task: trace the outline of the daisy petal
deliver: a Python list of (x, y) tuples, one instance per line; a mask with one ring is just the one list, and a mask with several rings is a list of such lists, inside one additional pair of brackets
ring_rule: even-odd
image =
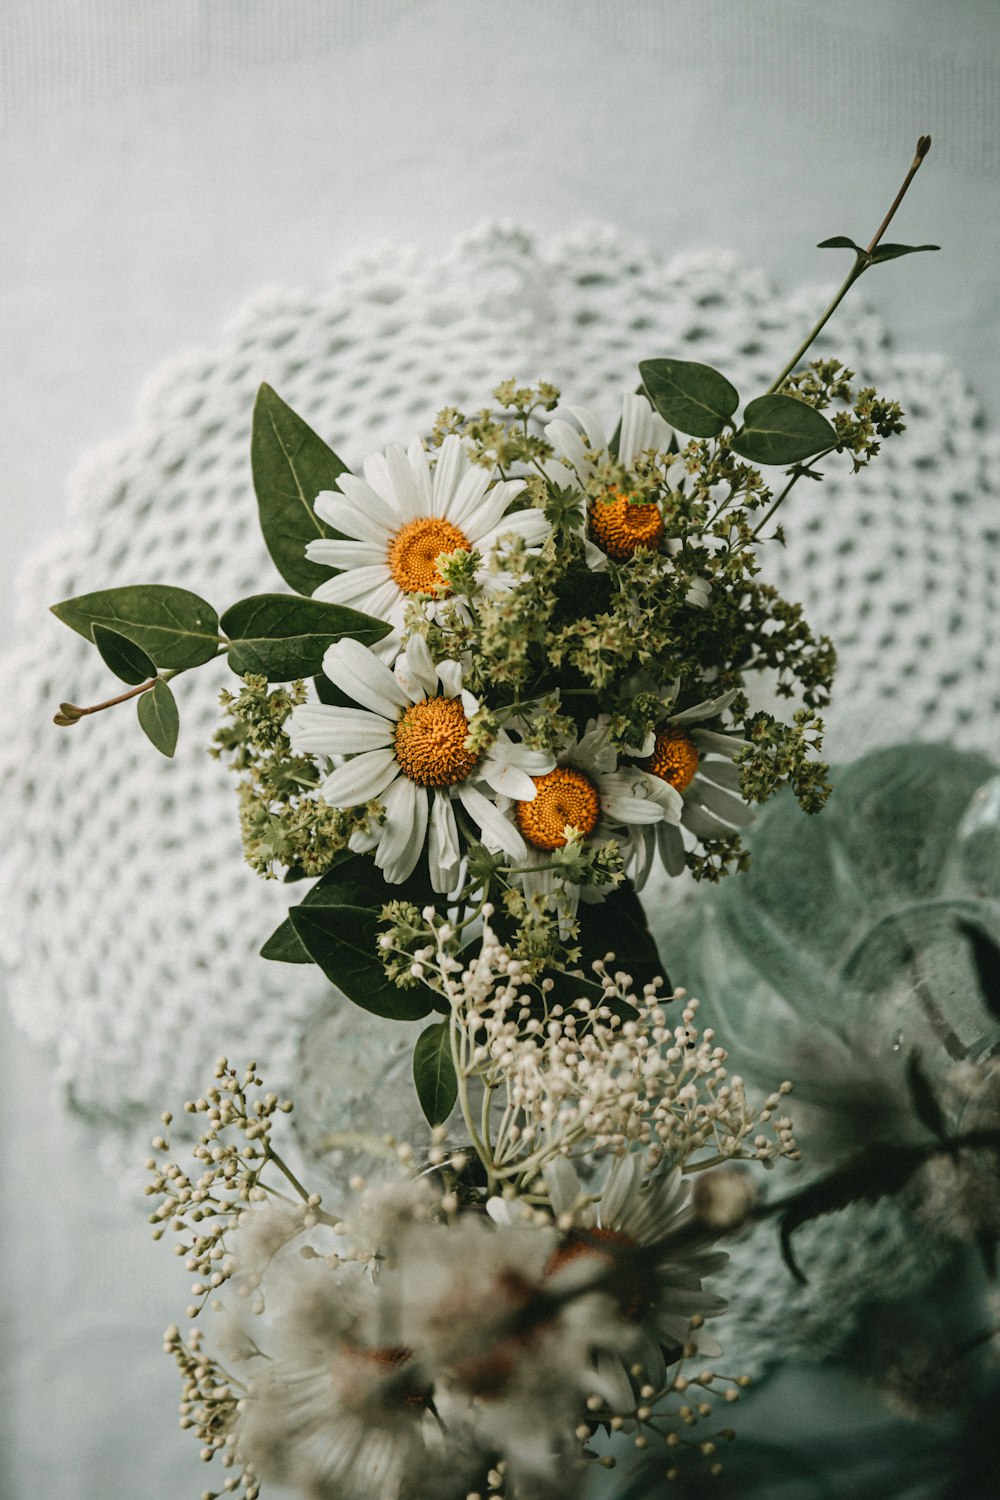
[(295, 753), (318, 753), (330, 755), (348, 755), (389, 746), (393, 741), (394, 725), (387, 720), (364, 709), (353, 709), (321, 704), (304, 704), (295, 708), (285, 726)]
[(653, 408), (647, 398), (638, 394), (632, 393), (625, 396), (623, 403), (618, 458), (626, 467), (630, 466), (638, 455), (650, 449), (664, 452), (668, 447), (674, 433), (667, 423)]
[[(382, 516), (384, 507), (363, 480), (357, 480), (355, 476), (343, 475), (340, 482), (342, 486), (346, 480), (353, 480), (361, 493), (356, 490), (353, 498), (349, 498), (347, 492), (324, 491), (317, 496), (314, 507), (317, 514), (342, 536), (385, 546), (393, 532)], [(377, 509), (372, 505), (372, 501), (376, 503)]]
[(422, 515), (429, 516), (433, 515), (432, 492), (432, 478), (425, 447), (421, 438), (415, 436), (410, 442), (407, 452), (407, 457), (414, 479)]
[(456, 822), (450, 796), (437, 788), (433, 793), (428, 834), (428, 861), (432, 886), (437, 892), (445, 893), (452, 889), (460, 863), (461, 853)]
[(436, 694), (437, 684), (437, 673), (425, 639), (415, 634), (409, 640), (406, 647), (397, 660), (393, 670), (397, 682), (413, 703)]
[(482, 831), (487, 847), (494, 846), (516, 859), (523, 859), (526, 853), (526, 847), (523, 839), (513, 823), (503, 816), (490, 800), (466, 783), (458, 786), (457, 793), (463, 805)]
[(387, 666), (362, 644), (349, 638), (345, 638), (328, 647), (323, 660), (323, 672), (347, 695), (373, 712), (393, 720), (399, 718), (399, 710), (409, 708), (410, 701)]
[(577, 1173), (568, 1159), (559, 1155), (543, 1166), (543, 1175), (553, 1213), (557, 1216), (570, 1212), (576, 1207), (581, 1195), (581, 1186)]
[(428, 816), (427, 790), (401, 775), (388, 789), (384, 795), (385, 820), (383, 831), (375, 857), (375, 862), (390, 883), (399, 884), (411, 874), (419, 858), (423, 846)]
[(478, 769), (478, 775), (493, 790), (502, 795), (508, 796), (517, 801), (533, 801), (536, 795), (535, 782), (527, 773), (512, 765), (502, 761), (496, 756), (495, 748), (486, 756)]
[(386, 564), (351, 568), (346, 572), (326, 580), (315, 589), (312, 597), (327, 602), (349, 604), (365, 599), (376, 589), (393, 580)]
[(565, 408), (581, 426), (586, 436), (589, 448), (596, 453), (603, 453), (607, 451), (608, 445), (602, 424), (592, 409), (582, 406), (568, 406)]
[(339, 569), (349, 569), (365, 566), (385, 565), (385, 547), (368, 542), (358, 541), (340, 541), (324, 538), (309, 541), (305, 550), (308, 560)]
[(601, 1195), (599, 1208), (601, 1227), (614, 1228), (634, 1196), (641, 1178), (641, 1164), (637, 1155), (631, 1154), (616, 1158), (612, 1164)]
[(656, 829), (657, 844), (661, 860), (667, 873), (672, 876), (678, 876), (684, 872), (686, 865), (684, 841), (678, 827), (663, 821)]
[(702, 729), (694, 728), (691, 732), (691, 738), (697, 748), (722, 754), (734, 759), (738, 757), (745, 748), (746, 742), (742, 737), (735, 735), (729, 735)]
[(737, 688), (711, 699), (701, 702), (673, 716), (667, 721), (671, 724), (681, 724), (714, 718), (730, 705), (737, 695)]
[[(359, 476), (345, 473), (338, 477), (338, 486), (349, 505), (355, 508), (357, 517), (354, 528), (358, 531), (363, 524), (378, 525), (386, 536), (399, 530), (402, 520), (392, 499), (383, 499), (368, 482)], [(342, 515), (344, 511), (338, 506), (337, 511)]]
[(371, 750), (351, 758), (329, 776), (321, 788), (322, 797), (331, 806), (345, 808), (356, 806), (378, 797), (400, 773), (392, 748)]
[(477, 548), (484, 557), (488, 557), (495, 547), (506, 539), (517, 537), (523, 539), (526, 546), (536, 546), (544, 542), (550, 531), (550, 526), (544, 515), (540, 510), (532, 508), (505, 516), (488, 532), (477, 539)]
[(460, 481), (468, 460), (460, 437), (456, 434), (450, 434), (444, 440), (439, 450), (433, 476), (433, 514), (441, 516), (446, 513)]
[[(492, 472), (477, 465), (470, 465), (469, 470), (462, 478), (446, 512), (447, 519), (467, 533), (471, 531), (492, 477)], [(502, 494), (497, 501), (501, 506), (504, 502)]]
[(754, 820), (755, 810), (739, 797), (699, 777), (694, 781), (689, 790), (689, 795), (714, 815), (736, 826), (745, 826)]

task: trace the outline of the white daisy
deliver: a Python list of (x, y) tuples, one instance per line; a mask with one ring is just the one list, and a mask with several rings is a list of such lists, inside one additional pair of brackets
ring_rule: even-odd
[(347, 809), (379, 798), (384, 809), (384, 822), (352, 842), (352, 848), (375, 848), (375, 862), (390, 883), (400, 883), (412, 873), (426, 841), (432, 885), (440, 893), (453, 889), (462, 857), (453, 799), (457, 799), (490, 845), (519, 861), (528, 851), (517, 827), (497, 809), (493, 797), (502, 796), (531, 800), (535, 795), (533, 776), (544, 775), (554, 764), (553, 756), (524, 748), (502, 731), (482, 755), (465, 748), (471, 720), (480, 702), (463, 688), (460, 664), (449, 659), (435, 665), (423, 637), (414, 636), (391, 670), (368, 648), (348, 638), (333, 644), (324, 657), (324, 672), (359, 708), (307, 703), (294, 709), (286, 726), (295, 752), (344, 759), (324, 780), (320, 793), (329, 805)]
[(685, 869), (685, 847), (681, 826), (697, 839), (729, 837), (734, 830), (751, 822), (756, 812), (740, 795), (740, 771), (733, 763), (747, 744), (741, 736), (700, 727), (721, 715), (736, 696), (736, 689), (666, 717), (657, 728), (649, 754), (635, 762), (650, 797), (668, 798), (671, 807), (679, 806), (680, 816), (657, 825), (651, 835), (644, 831), (633, 838), (630, 871), (641, 884), (648, 871), (655, 845), (668, 873), (675, 876)]
[[(691, 1321), (720, 1315), (728, 1306), (724, 1298), (703, 1289), (703, 1279), (728, 1263), (727, 1253), (713, 1249), (711, 1232), (693, 1234), (689, 1185), (678, 1167), (646, 1176), (638, 1153), (615, 1159), (596, 1205), (592, 1205), (568, 1159), (559, 1156), (545, 1167), (544, 1176), (552, 1209), (566, 1236), (550, 1265), (550, 1276), (557, 1281), (571, 1265), (579, 1275), (579, 1260), (596, 1258), (620, 1263), (620, 1273), (610, 1284), (621, 1319), (639, 1335), (638, 1351), (633, 1357), (643, 1365), (646, 1379), (659, 1386), (667, 1369), (663, 1352), (695, 1341), (700, 1353), (710, 1356), (721, 1352), (718, 1343), (702, 1329), (692, 1330)], [(616, 1349), (609, 1349), (597, 1359), (606, 1384), (617, 1379), (624, 1400), (627, 1378)], [(656, 1247), (652, 1258), (629, 1264), (629, 1251)]]
[(384, 659), (398, 648), (407, 600), (417, 594), (440, 596), (445, 592), (437, 564), (439, 555), (460, 550), (479, 552), (484, 562), (476, 576), (487, 590), (503, 589), (506, 575), (486, 567), (491, 554), (508, 539), (519, 538), (529, 547), (542, 543), (550, 529), (542, 511), (530, 507), (508, 515), (508, 508), (524, 488), (524, 479), (498, 480), (492, 471), (473, 462), (459, 435), (450, 435), (443, 441), (432, 469), (421, 439), (414, 437), (406, 451), (397, 445), (370, 456), (364, 463), (364, 478), (346, 473), (338, 479), (339, 491), (323, 491), (314, 502), (317, 513), (345, 539), (316, 539), (305, 549), (311, 561), (341, 570), (316, 588), (314, 598), (347, 605), (393, 623), (394, 634), (378, 645)]
[[(680, 544), (667, 538), (660, 509), (655, 503), (635, 504), (624, 494), (587, 501), (587, 560), (593, 568), (606, 566), (608, 558), (624, 562), (640, 547), (677, 551)], [(588, 407), (568, 406), (564, 409), (579, 426), (559, 415), (545, 426), (546, 435), (561, 458), (552, 458), (543, 465), (548, 478), (563, 489), (588, 482), (598, 465), (609, 458), (609, 444), (600, 421)], [(651, 450), (666, 455), (674, 432), (643, 395), (629, 394), (623, 400), (618, 460), (627, 470), (640, 455)], [(687, 598), (688, 603), (703, 606), (708, 600), (711, 586), (703, 579), (693, 579)], [(683, 476), (683, 463), (674, 457), (665, 468), (666, 483), (679, 483)]]
[[(627, 850), (632, 829), (656, 826), (663, 821), (680, 821), (682, 801), (630, 763), (619, 767), (617, 753), (609, 737), (609, 721), (604, 716), (589, 722), (583, 735), (566, 745), (549, 772), (533, 775), (534, 797), (501, 803), (527, 843), (524, 864), (530, 868), (515, 877), (527, 894), (541, 893), (552, 897), (562, 915), (574, 914), (582, 888), (563, 881), (549, 866), (552, 852), (569, 843), (568, 829), (574, 829), (587, 842), (601, 842), (615, 837)], [(599, 887), (596, 893), (588, 889), (583, 896), (601, 900)]]

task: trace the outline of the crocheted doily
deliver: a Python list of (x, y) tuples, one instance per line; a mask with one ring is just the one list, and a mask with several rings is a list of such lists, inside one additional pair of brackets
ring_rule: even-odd
[[(104, 1126), (104, 1141), (149, 1128), (150, 1110), (197, 1093), (215, 1057), (256, 1055), (276, 1088), (291, 1086), (304, 1022), (328, 1005), (330, 993), (314, 969), (261, 962), (257, 948), (283, 915), (288, 893), (255, 877), (241, 862), (232, 779), (204, 751), (215, 726), (225, 667), (203, 669), (178, 683), (183, 728), (175, 762), (167, 764), (150, 748), (125, 708), (68, 730), (50, 724), (58, 700), (95, 701), (107, 693), (108, 676), (95, 652), (46, 613), (49, 603), (93, 588), (128, 582), (181, 581), (218, 604), (280, 585), (259, 538), (249, 467), (250, 417), (257, 384), (268, 380), (353, 466), (373, 448), (423, 428), (441, 405), (479, 406), (500, 378), (545, 376), (611, 420), (640, 358), (667, 352), (720, 365), (746, 393), (765, 388), (824, 301), (825, 288), (783, 295), (731, 255), (705, 254), (667, 262), (618, 233), (598, 228), (545, 247), (515, 229), (493, 227), (462, 241), (443, 256), (388, 250), (344, 267), (323, 297), (276, 291), (258, 296), (239, 314), (218, 348), (173, 362), (149, 385), (130, 436), (91, 457), (74, 480), (70, 524), (24, 568), (18, 602), (21, 645), (2, 662), (6, 725), (0, 767), (8, 819), (0, 856), (4, 917), (0, 938), (14, 1013), (25, 1030), (55, 1050), (58, 1080), (76, 1107)], [(998, 452), (960, 375), (939, 358), (899, 358), (862, 300), (848, 301), (823, 344), (904, 405), (911, 426), (859, 480), (840, 475), (795, 497), (784, 516), (790, 545), (770, 565), (775, 579), (837, 643), (842, 658), (830, 748), (842, 759), (890, 740), (946, 738), (991, 752), (998, 719), (997, 633)]]

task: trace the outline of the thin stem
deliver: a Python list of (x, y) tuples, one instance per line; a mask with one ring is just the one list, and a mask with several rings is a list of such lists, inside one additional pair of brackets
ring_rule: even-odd
[(902, 201), (915, 175), (931, 146), (931, 137), (923, 134), (918, 140), (915, 155), (902, 184), (882, 222), (863, 253), (857, 256), (854, 265), (834, 298), (785, 367), (769, 388), (767, 394), (772, 394), (778, 391), (831, 317), (848, 291), (871, 264), (871, 255), (880, 241)]
[[(71, 703), (60, 704), (60, 714), (54, 717), (54, 722), (62, 724), (73, 722), (84, 716), (100, 712), (136, 697), (153, 688), (159, 679), (159, 675), (118, 695), (91, 706), (81, 707)], [(168, 674), (162, 674), (165, 681)]]
[[(773, 502), (751, 534), (751, 541), (755, 540), (766, 525), (771, 519), (792, 489), (805, 472), (804, 467), (797, 467), (785, 487)], [(809, 460), (810, 465), (825, 457), (835, 450), (832, 446)]]

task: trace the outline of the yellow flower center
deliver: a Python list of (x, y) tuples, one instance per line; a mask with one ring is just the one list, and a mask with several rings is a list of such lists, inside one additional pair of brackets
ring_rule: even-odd
[(654, 749), (651, 755), (638, 763), (642, 768), (666, 781), (680, 792), (684, 791), (694, 779), (699, 763), (699, 754), (690, 736), (682, 730), (665, 726), (657, 730)]
[(652, 503), (634, 503), (613, 488), (607, 493), (615, 498), (600, 497), (590, 504), (588, 516), (588, 532), (590, 539), (615, 561), (627, 561), (639, 547), (656, 549), (664, 535), (664, 524), (658, 507)]
[(460, 550), (471, 551), (468, 539), (458, 527), (443, 518), (421, 518), (408, 523), (393, 537), (388, 550), (388, 566), (396, 583), (404, 593), (433, 593), (439, 591), (444, 581), (435, 561), (439, 555)]
[(553, 771), (533, 779), (537, 795), (533, 801), (518, 801), (516, 809), (516, 821), (525, 838), (537, 848), (548, 851), (563, 847), (568, 841), (564, 830), (569, 826), (577, 829), (585, 836), (594, 831), (600, 812), (600, 804), (597, 790), (592, 781), (583, 773), (569, 767), (556, 767)]
[(395, 757), (403, 773), (418, 784), (430, 787), (445, 787), (464, 781), (476, 767), (479, 756), (464, 747), (469, 731), (469, 722), (458, 699), (439, 696), (422, 700), (406, 710), (397, 724), (394, 737)]

